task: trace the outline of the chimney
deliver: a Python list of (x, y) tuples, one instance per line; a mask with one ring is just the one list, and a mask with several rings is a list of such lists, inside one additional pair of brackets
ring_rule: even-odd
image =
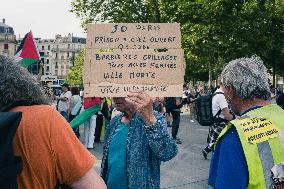
[(3, 24), (5, 24), (5, 18), (2, 19)]

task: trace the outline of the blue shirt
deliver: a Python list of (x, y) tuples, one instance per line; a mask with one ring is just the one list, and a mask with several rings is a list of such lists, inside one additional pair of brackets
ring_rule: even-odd
[(107, 188), (110, 189), (127, 189), (127, 185), (126, 166), (126, 149), (128, 133), (129, 129), (129, 125), (121, 122), (117, 127), (114, 134), (109, 147), (108, 161), (107, 182)]
[[(212, 158), (211, 162), (209, 175), (208, 184), (216, 189), (246, 189), (249, 181), (248, 169), (243, 149), (237, 132), (234, 127), (228, 130), (228, 131), (220, 141), (217, 145)], [(261, 107), (260, 105), (244, 111), (241, 115), (245, 114), (250, 111)]]
[[(155, 111), (154, 110), (154, 115), (157, 121), (153, 125), (149, 127), (145, 127), (145, 123), (139, 114), (135, 113), (129, 123), (129, 131), (127, 141), (127, 148), (126, 158), (127, 162), (126, 169), (127, 183), (128, 189), (160, 189), (160, 170), (161, 162), (169, 161), (177, 154), (178, 150), (177, 146), (175, 142), (168, 133), (165, 116)], [(102, 161), (101, 166), (101, 176), (107, 184), (108, 179), (107, 177), (108, 169), (108, 160), (109, 150), (110, 144), (117, 128), (121, 124), (121, 120), (124, 114), (122, 113), (114, 117), (110, 122), (106, 129), (105, 133), (104, 148)]]

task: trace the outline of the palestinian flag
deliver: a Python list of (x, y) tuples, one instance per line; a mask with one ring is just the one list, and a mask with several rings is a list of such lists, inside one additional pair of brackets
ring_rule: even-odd
[(94, 115), (101, 109), (101, 105), (99, 104), (94, 106), (93, 106), (85, 110), (77, 116), (70, 122), (70, 126), (73, 128), (75, 128), (86, 122), (88, 120)]
[(31, 30), (30, 32), (26, 34), (16, 52), (14, 59), (22, 66), (27, 68), (28, 66), (33, 64), (40, 60), (40, 56), (36, 47), (35, 40), (34, 42), (33, 36)]

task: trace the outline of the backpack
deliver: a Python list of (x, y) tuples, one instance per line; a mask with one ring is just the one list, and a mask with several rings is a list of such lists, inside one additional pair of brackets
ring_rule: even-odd
[(211, 94), (203, 96), (198, 97), (196, 101), (196, 114), (198, 123), (203, 126), (209, 126), (213, 124), (217, 117), (221, 114), (222, 110), (220, 109), (215, 116), (212, 113), (212, 100), (215, 95), (220, 94), (225, 94), (222, 92), (217, 92), (212, 95)]
[(166, 97), (165, 100), (165, 106), (167, 110), (167, 111), (171, 111), (176, 109), (180, 109), (183, 105), (183, 103), (181, 103), (178, 107), (176, 104), (176, 98), (174, 97)]
[(19, 125), (22, 117), (22, 113), (20, 112), (9, 112), (7, 111), (16, 106), (15, 104), (14, 104), (1, 109), (0, 116), (0, 188), (7, 189), (16, 189), (18, 188), (17, 179), (17, 175), (21, 173), (22, 169), (22, 161), (21, 157), (17, 156), (14, 156), (12, 143), (13, 141), (14, 136)]

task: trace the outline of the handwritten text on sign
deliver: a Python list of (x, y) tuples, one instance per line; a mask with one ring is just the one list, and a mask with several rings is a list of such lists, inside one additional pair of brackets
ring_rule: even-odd
[(94, 24), (88, 25), (87, 43), (86, 56), (84, 66), (84, 83), (86, 96), (100, 96), (117, 97), (126, 96), (129, 91), (141, 90), (146, 92), (151, 96), (158, 96), (162, 97), (169, 96), (181, 96), (182, 92), (182, 86), (184, 81), (185, 67), (184, 54), (181, 48), (181, 38), (180, 27), (178, 23), (171, 24), (167, 23), (163, 24), (147, 23), (137, 23), (125, 24)]
[(158, 97), (171, 96), (175, 96), (177, 92), (178, 91), (182, 91), (182, 85), (162, 85), (158, 83), (155, 85), (149, 85), (129, 84), (122, 84), (108, 83), (104, 83), (94, 84), (90, 84), (90, 86), (86, 88), (85, 89), (84, 94), (101, 94), (102, 96), (117, 97), (125, 97), (126, 93), (130, 91), (144, 91), (148, 93), (149, 95)]
[[(93, 83), (108, 82), (112, 82), (122, 84), (134, 83), (137, 84), (155, 84), (160, 83), (167, 84), (179, 84), (183, 80), (185, 67), (183, 57), (183, 51), (180, 49), (171, 49), (166, 52), (156, 52), (153, 50), (131, 50), (121, 51), (119, 50), (111, 52), (106, 53), (97, 51), (89, 50), (91, 55), (87, 57), (87, 61), (89, 61), (89, 68), (85, 68), (93, 71), (87, 76), (89, 81)], [(99, 67), (101, 69), (95, 69)], [(169, 74), (165, 74), (168, 72)]]
[(243, 131), (244, 135), (248, 142), (255, 144), (265, 141), (266, 141), (270, 138), (274, 138), (277, 137), (278, 130), (276, 126), (268, 119), (256, 118), (245, 118), (247, 119), (239, 120), (238, 122), (241, 127), (242, 131)]
[(125, 24), (121, 23), (119, 24), (104, 24), (88, 25), (87, 48), (102, 48), (125, 49), (145, 49), (166, 48), (170, 48), (174, 49), (177, 48), (181, 48), (181, 38), (180, 27), (178, 23), (172, 24), (151, 24), (139, 23)]

